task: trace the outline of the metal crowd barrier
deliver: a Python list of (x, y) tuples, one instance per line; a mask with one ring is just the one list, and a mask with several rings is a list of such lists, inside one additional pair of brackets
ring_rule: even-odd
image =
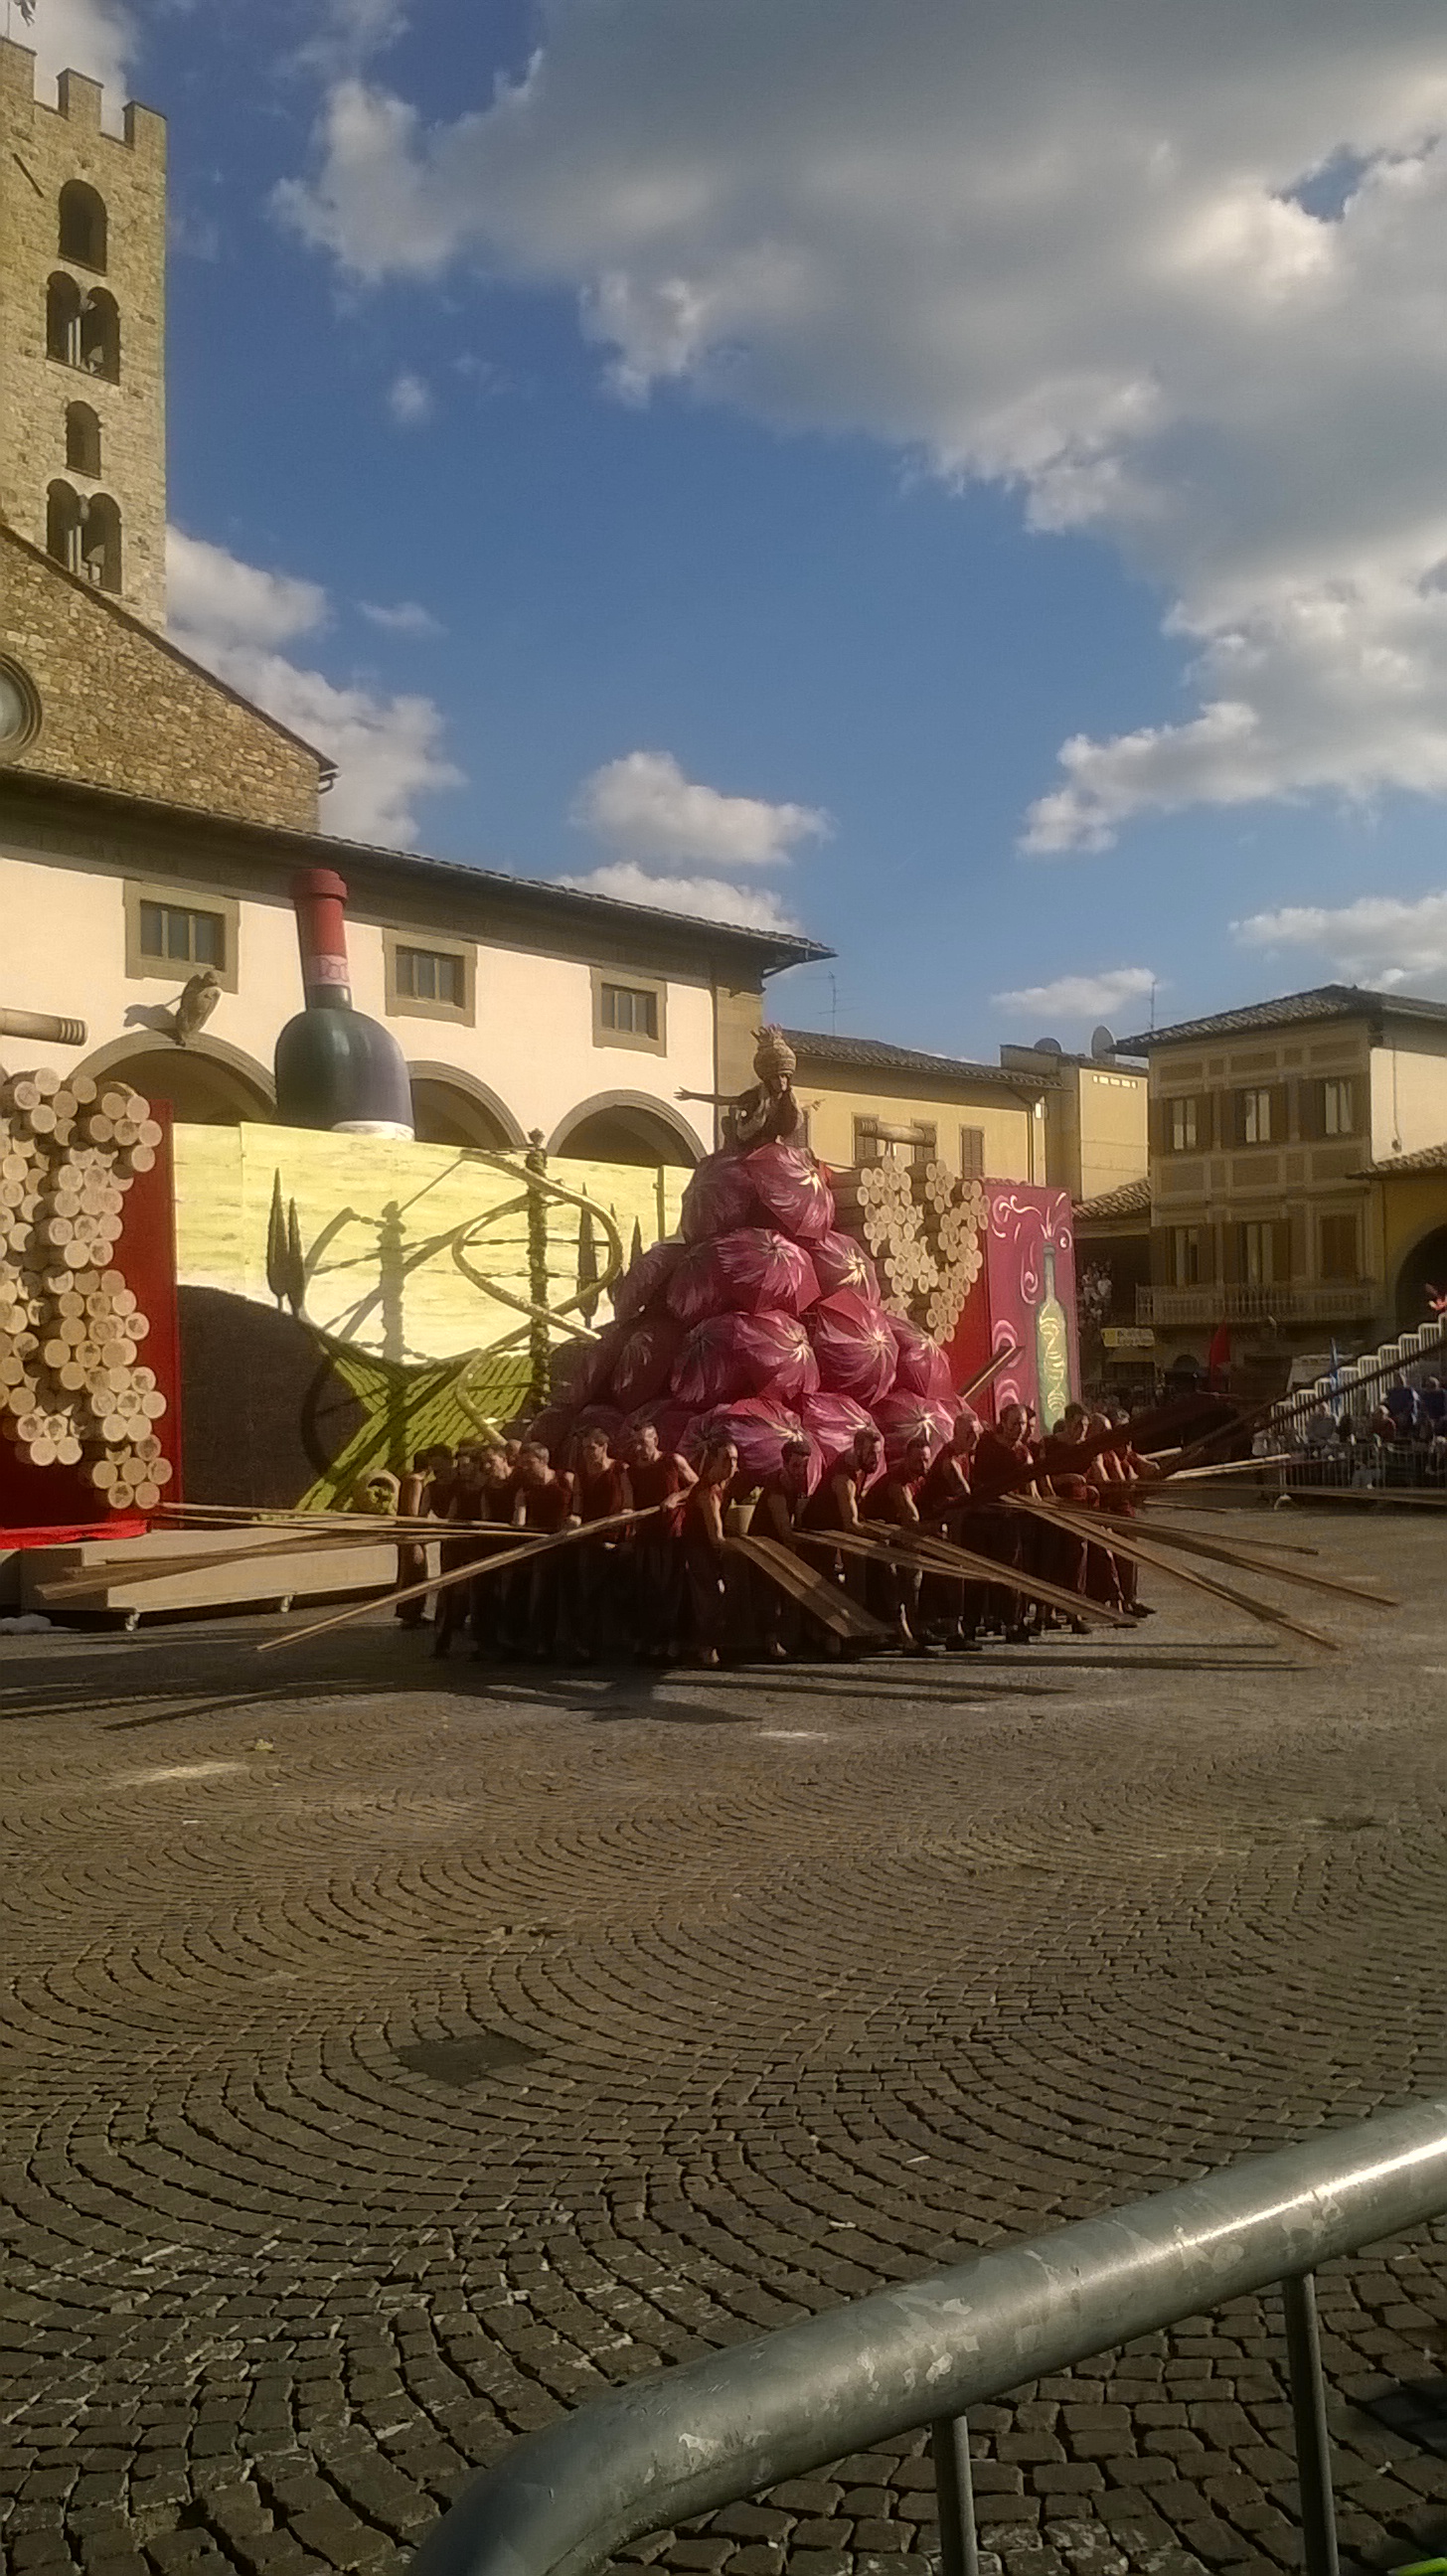
[(1322, 2262), (1421, 2226), (1447, 2210), (1447, 2097), (1339, 2129), (1021, 2245), (1005, 2246), (919, 2283), (892, 2288), (620, 2390), (515, 2443), (501, 2464), (473, 2482), (420, 2547), (413, 2576), (587, 2576), (627, 2542), (709, 2513), (900, 2434), (929, 2426), (936, 2472), (943, 2576), (978, 2576), (967, 2409), (1225, 2302), (1279, 2284), (1282, 2293), (1307, 2576), (1338, 2576), (1329, 2438), (1312, 2273)]

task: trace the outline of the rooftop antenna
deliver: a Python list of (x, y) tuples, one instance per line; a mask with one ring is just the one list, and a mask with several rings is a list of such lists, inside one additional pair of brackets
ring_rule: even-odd
[(1150, 989), (1150, 1013), (1149, 1028), (1154, 1031), (1156, 1023), (1156, 1003), (1157, 983), (1153, 977)]
[(827, 975), (831, 990), (831, 1035), (837, 1034), (837, 980), (835, 975), (831, 970)]

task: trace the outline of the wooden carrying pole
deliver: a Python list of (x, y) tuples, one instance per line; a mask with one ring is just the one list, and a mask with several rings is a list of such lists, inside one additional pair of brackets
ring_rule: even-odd
[(1020, 1346), (1010, 1345), (992, 1357), (959, 1392), (955, 1403), (964, 1405), (980, 1392), (1005, 1368), (1020, 1356)]
[(837, 1585), (810, 1571), (783, 1541), (750, 1535), (725, 1541), (726, 1552), (755, 1568), (842, 1642), (880, 1644), (892, 1643), (892, 1632)]
[[(1232, 1586), (1187, 1570), (1159, 1548), (1113, 1536), (1109, 1543), (1112, 1551), (1140, 1564), (1144, 1564), (1241, 1609), (1265, 1624), (1277, 1626), (1329, 1651), (1339, 1651), (1338, 1641), (1300, 1622)], [(1090, 1541), (1094, 1535), (1089, 1523), (1063, 1509), (1018, 1498), (1012, 1500), (1011, 1507), (1070, 1535)], [(1096, 1536), (1095, 1544), (1105, 1544)]]
[(797, 1532), (799, 1541), (912, 1570), (989, 1583), (1031, 1601), (1066, 1610), (1071, 1615), (1116, 1628), (1134, 1628), (1134, 1622), (1108, 1606), (1090, 1602), (1036, 1576), (950, 1543), (926, 1538), (915, 1543), (904, 1532), (877, 1539), (868, 1528), (854, 1532)]
[(508, 1567), (553, 1556), (573, 1546), (636, 1525), (669, 1508), (666, 1504), (630, 1511), (564, 1531), (557, 1535), (516, 1545), (487, 1560), (449, 1570), (420, 1582), (374, 1596), (326, 1619), (262, 1642), (254, 1651), (266, 1654), (352, 1623), (380, 1609), (392, 1608), (455, 1584), (482, 1579)]
[[(1388, 1609), (1401, 1608), (1401, 1600), (1374, 1587), (1342, 1578), (1310, 1573), (1243, 1546), (1182, 1531), (1158, 1529), (1154, 1543), (1251, 1571), (1258, 1571), (1292, 1583)], [(1128, 1538), (1139, 1529), (1137, 1522), (1103, 1511), (1091, 1515), (1092, 1525), (1104, 1527), (1112, 1533), (1111, 1545), (1115, 1548), (1117, 1531)]]

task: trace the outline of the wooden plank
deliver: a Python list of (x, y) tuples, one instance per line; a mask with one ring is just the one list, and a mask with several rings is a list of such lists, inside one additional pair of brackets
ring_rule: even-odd
[(933, 1538), (895, 1545), (851, 1532), (800, 1532), (810, 1544), (839, 1549), (915, 1571), (928, 1572), (991, 1584), (1027, 1600), (1063, 1610), (1069, 1615), (1100, 1625), (1133, 1630), (1136, 1623), (1121, 1613), (999, 1561)]
[(782, 1541), (746, 1537), (726, 1540), (727, 1551), (757, 1568), (836, 1636), (848, 1642), (891, 1644), (893, 1632), (836, 1586), (810, 1571)]
[[(1114, 1536), (1111, 1541), (1112, 1550), (1246, 1611), (1252, 1617), (1333, 1652), (1340, 1651), (1339, 1641), (1298, 1621), (1237, 1588), (1190, 1571), (1160, 1549)], [(1012, 1507), (1056, 1528), (1088, 1540), (1092, 1534), (1090, 1527), (1061, 1508), (1013, 1499)]]
[(596, 1539), (653, 1518), (669, 1506), (662, 1505), (615, 1515), (541, 1540), (533, 1540), (508, 1549), (484, 1562), (473, 1562), (382, 1595), (380, 1600), (359, 1606), (312, 1625), (260, 1643), (255, 1652), (268, 1653), (349, 1624), (380, 1607), (393, 1607), (458, 1583), (479, 1580), (524, 1561), (551, 1556), (592, 1539)]
[[(1375, 1588), (1344, 1578), (1313, 1574), (1237, 1545), (1181, 1531), (1158, 1529), (1154, 1542), (1242, 1569), (1264, 1572), (1281, 1580), (1390, 1609), (1401, 1608), (1400, 1600)], [(1128, 1537), (1139, 1528), (1135, 1522), (1102, 1512), (1091, 1517)]]

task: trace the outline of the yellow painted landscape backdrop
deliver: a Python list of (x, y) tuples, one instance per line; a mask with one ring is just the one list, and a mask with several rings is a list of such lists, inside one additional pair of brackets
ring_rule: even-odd
[(540, 1329), (550, 1347), (572, 1339), (569, 1324), (604, 1325), (612, 1314), (604, 1283), (616, 1264), (676, 1229), (687, 1173), (682, 1169), (549, 1160), (540, 1172), (511, 1156), (257, 1124), (238, 1127), (178, 1126), (174, 1132), (178, 1282), (182, 1290), (214, 1291), (276, 1314), (280, 1303), (267, 1269), (279, 1222), (293, 1240), (292, 1279), (305, 1285), (299, 1312), (367, 1417), (300, 1499), (315, 1507), (348, 1492), (371, 1466), (396, 1465), (429, 1439), (455, 1439), (511, 1417), (537, 1380), (540, 1305), (552, 1319)]

